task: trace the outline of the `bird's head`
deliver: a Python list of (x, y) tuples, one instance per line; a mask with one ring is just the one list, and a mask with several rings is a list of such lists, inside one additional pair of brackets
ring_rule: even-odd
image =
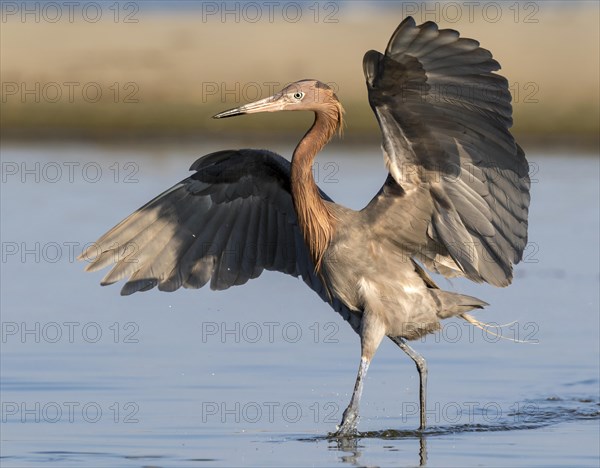
[(320, 81), (307, 79), (292, 83), (274, 95), (239, 107), (222, 112), (212, 117), (217, 119), (252, 113), (286, 111), (311, 111), (324, 114), (336, 124), (336, 128), (341, 131), (343, 122), (343, 108), (332, 88)]

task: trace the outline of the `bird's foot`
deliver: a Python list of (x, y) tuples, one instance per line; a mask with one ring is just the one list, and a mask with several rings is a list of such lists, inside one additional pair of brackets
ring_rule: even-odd
[(358, 410), (350, 407), (348, 407), (344, 412), (341, 424), (338, 426), (336, 431), (333, 435), (336, 437), (348, 437), (356, 434), (359, 417)]

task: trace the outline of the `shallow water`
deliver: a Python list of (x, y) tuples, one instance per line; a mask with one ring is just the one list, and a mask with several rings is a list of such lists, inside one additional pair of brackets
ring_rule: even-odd
[[(244, 286), (217, 293), (206, 289), (169, 294), (153, 291), (122, 298), (118, 286), (99, 288), (100, 273), (85, 274), (72, 255), (153, 196), (182, 178), (197, 156), (233, 144), (214, 143), (206, 146), (126, 148), (81, 145), (3, 146), (1, 198), (2, 221), (1, 460), (2, 467), (46, 466), (304, 466), (309, 465), (430, 466), (599, 466), (599, 216), (598, 159), (575, 155), (550, 156), (530, 153), (533, 175), (529, 246), (510, 289), (498, 289), (461, 280), (439, 280), (443, 288), (477, 296), (492, 305), (476, 315), (481, 320), (509, 325), (499, 331), (505, 337), (532, 342), (525, 344), (494, 338), (460, 321), (448, 321), (443, 331), (413, 344), (429, 360), (428, 431), (418, 433), (418, 376), (411, 361), (392, 343), (384, 342), (371, 366), (363, 397), (360, 437), (348, 442), (326, 437), (338, 423), (352, 390), (359, 356), (359, 341), (352, 329), (299, 280), (270, 272)], [(354, 208), (362, 207), (379, 188), (385, 174), (379, 152), (358, 158), (359, 152), (332, 149), (319, 158), (315, 173), (320, 186), (337, 201)], [(288, 155), (290, 148), (274, 148)]]

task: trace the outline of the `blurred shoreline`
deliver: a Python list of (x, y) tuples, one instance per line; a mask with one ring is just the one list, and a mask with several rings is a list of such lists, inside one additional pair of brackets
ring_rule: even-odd
[[(307, 128), (303, 127), (297, 131), (273, 134), (235, 132), (225, 136), (212, 133), (200, 132), (184, 134), (130, 133), (112, 134), (108, 136), (97, 134), (85, 134), (81, 132), (55, 132), (33, 137), (27, 134), (16, 134), (9, 137), (0, 137), (0, 154), (4, 149), (19, 147), (36, 147), (88, 145), (107, 149), (107, 157), (110, 157), (110, 151), (120, 148), (129, 148), (143, 151), (152, 150), (166, 156), (170, 152), (184, 148), (192, 152), (197, 151), (199, 156), (210, 152), (228, 148), (232, 149), (247, 148), (266, 149), (277, 152), (290, 160), (294, 148)], [(574, 154), (581, 156), (598, 157), (600, 145), (597, 137), (582, 138), (571, 135), (563, 135), (536, 137), (516, 135), (515, 139), (528, 155), (533, 153), (548, 156)], [(381, 145), (381, 134), (364, 136), (346, 135), (341, 138), (335, 137), (321, 152), (326, 155), (327, 151), (347, 151), (351, 154), (363, 151), (379, 153)]]
[(513, 98), (514, 118), (513, 134), (522, 145), (540, 148), (574, 148), (580, 151), (598, 152), (599, 146), (600, 54), (599, 7), (597, 2), (535, 2), (497, 3), (501, 19), (491, 21), (489, 11), (473, 9), (471, 17), (449, 18), (453, 5), (463, 6), (461, 2), (395, 2), (370, 4), (333, 2), (299, 3), (304, 9), (301, 21), (282, 21), (275, 11), (274, 20), (251, 21), (244, 2), (228, 2), (229, 8), (239, 7), (239, 17), (206, 13), (205, 4), (217, 9), (225, 3), (189, 4), (178, 2), (178, 8), (146, 8), (143, 2), (100, 3), (104, 19), (95, 22), (74, 13), (72, 20), (63, 15), (59, 21), (49, 21), (52, 9), (23, 16), (18, 11), (8, 15), (4, 9), (0, 31), (2, 102), (0, 114), (0, 137), (3, 142), (27, 142), (67, 140), (132, 142), (139, 141), (190, 141), (239, 139), (264, 146), (272, 141), (297, 141), (311, 123), (311, 117), (295, 115), (242, 117), (222, 123), (209, 118), (215, 113), (271, 94), (293, 80), (312, 77), (333, 85), (346, 111), (347, 126), (341, 145), (379, 145), (380, 133), (367, 100), (361, 64), (363, 54), (371, 48), (382, 50), (394, 29), (406, 13), (412, 13), (417, 21), (436, 20), (440, 27), (458, 29), (463, 37), (475, 37), (502, 64), (501, 74), (507, 77)]

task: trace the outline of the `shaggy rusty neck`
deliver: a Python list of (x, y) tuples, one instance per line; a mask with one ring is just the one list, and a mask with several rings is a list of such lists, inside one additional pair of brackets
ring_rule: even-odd
[(315, 265), (316, 271), (320, 271), (324, 254), (330, 242), (334, 229), (334, 218), (321, 197), (313, 176), (312, 167), (316, 155), (330, 140), (337, 129), (338, 123), (329, 113), (315, 111), (315, 119), (312, 126), (299, 143), (295, 150), (292, 158), (291, 173), (291, 188), (294, 205), (301, 230)]

